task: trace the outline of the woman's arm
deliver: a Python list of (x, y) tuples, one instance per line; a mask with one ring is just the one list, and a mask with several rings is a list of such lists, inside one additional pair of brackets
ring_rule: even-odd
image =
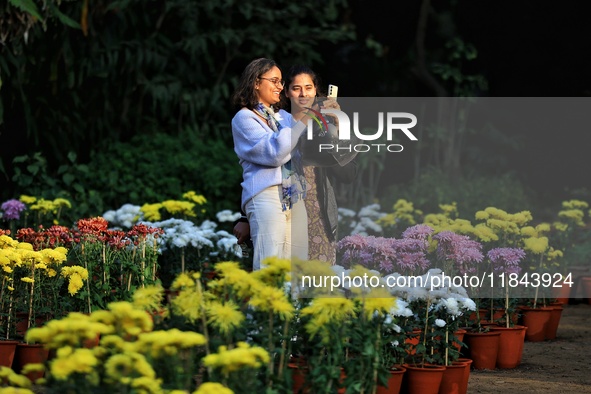
[(266, 125), (264, 120), (259, 118), (255, 113), (249, 110), (240, 110), (232, 120), (232, 129), (234, 141), (234, 148), (239, 158), (260, 165), (274, 167), (278, 167), (284, 164), (291, 159), (291, 153), (297, 144), (299, 138), (305, 129), (305, 125), (299, 122), (292, 127), (284, 127), (276, 133)]

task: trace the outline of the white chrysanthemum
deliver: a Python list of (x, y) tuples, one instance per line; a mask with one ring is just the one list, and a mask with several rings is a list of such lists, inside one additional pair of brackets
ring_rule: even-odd
[(236, 255), (238, 257), (242, 257), (242, 253), (241, 249), (236, 250), (237, 240), (235, 237), (233, 239), (228, 237), (226, 237), (219, 239), (216, 243), (217, 248), (218, 248), (228, 253), (232, 253)]
[(206, 230), (212, 230), (216, 228), (217, 227), (217, 223), (214, 222), (209, 220), (206, 220), (199, 226), (201, 230), (205, 231)]
[(436, 319), (435, 322), (434, 322), (436, 326), (441, 328), (444, 327), (445, 327), (446, 323), (444, 320), (440, 319)]
[(339, 216), (345, 217), (349, 217), (351, 218), (356, 216), (356, 212), (350, 209), (340, 207), (338, 210)]
[(476, 311), (476, 306), (475, 302), (471, 299), (466, 297), (467, 298), (462, 298), (459, 300), (462, 305), (463, 308), (469, 311)]
[(379, 204), (375, 203), (361, 208), (361, 209), (358, 214), (358, 217), (362, 218), (367, 217), (376, 220), (386, 215), (387, 214), (379, 211), (381, 208)]
[(222, 210), (216, 214), (216, 216), (219, 222), (233, 222), (241, 218), (241, 213), (239, 212), (234, 212), (234, 213), (230, 210)]
[(456, 298), (447, 298), (447, 299), (443, 299), (441, 302), (446, 309), (447, 313), (453, 316), (460, 316), (462, 313), (460, 309), (460, 306)]

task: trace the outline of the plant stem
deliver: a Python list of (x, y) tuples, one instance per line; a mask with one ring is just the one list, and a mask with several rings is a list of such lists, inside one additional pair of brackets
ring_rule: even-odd
[(278, 378), (281, 379), (283, 374), (286, 351), (286, 350), (288, 339), (288, 333), (289, 321), (286, 317), (285, 321), (283, 333), (283, 339), (281, 347), (281, 351), (278, 370)]
[(274, 346), (272, 338), (273, 326), (273, 316), (272, 312), (269, 312), (269, 319), (268, 326), (269, 324), (268, 345), (269, 353), (270, 357), (268, 369), (268, 388), (272, 388), (273, 379), (272, 378), (274, 371)]
[(423, 342), (423, 346), (425, 349), (422, 356), (421, 366), (424, 366), (425, 360), (426, 340), (428, 328), (429, 309), (430, 305), (430, 299), (428, 296), (427, 299), (426, 312), (425, 325)]
[(506, 328), (509, 328), (510, 326), (510, 321), (509, 323), (510, 318), (509, 313), (509, 286), (506, 286), (505, 289), (506, 289), (505, 294), (505, 312), (506, 324)]
[(446, 345), (445, 352), (445, 366), (448, 366), (449, 364), (449, 350), (448, 346), (449, 340), (449, 331), (446, 325), (445, 340)]

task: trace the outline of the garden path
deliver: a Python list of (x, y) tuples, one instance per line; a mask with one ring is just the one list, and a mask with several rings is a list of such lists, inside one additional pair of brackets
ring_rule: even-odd
[(469, 379), (468, 393), (493, 394), (508, 391), (522, 394), (555, 393), (591, 393), (591, 305), (585, 304), (578, 304), (565, 306), (555, 340), (540, 342), (525, 342), (522, 363), (519, 367), (511, 370), (498, 370), (472, 371)]

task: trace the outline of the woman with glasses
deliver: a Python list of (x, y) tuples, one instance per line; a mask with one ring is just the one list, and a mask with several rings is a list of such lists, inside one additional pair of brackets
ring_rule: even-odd
[[(336, 248), (338, 215), (336, 199), (330, 179), (335, 178), (342, 182), (351, 183), (357, 174), (357, 165), (353, 160), (343, 166), (339, 165), (334, 159), (328, 155), (322, 159), (322, 166), (317, 161), (319, 155), (314, 155), (315, 160), (311, 163), (304, 150), (302, 160), (304, 164), (304, 174), (306, 182), (306, 194), (305, 203), (308, 221), (308, 259), (326, 261), (334, 264), (336, 260)], [(291, 115), (283, 110), (279, 110), (279, 116), (287, 125), (299, 122), (307, 122), (310, 108), (317, 105), (319, 78), (313, 70), (306, 66), (294, 66), (286, 74), (286, 88), (284, 92), (290, 108)], [(234, 231), (239, 243), (247, 241), (249, 236), (249, 224), (245, 217), (244, 219), (235, 224)], [(330, 99), (323, 102), (322, 107), (339, 108), (335, 100)]]
[(235, 150), (243, 170), (241, 207), (249, 222), (254, 251), (253, 260), (253, 270), (260, 270), (262, 261), (267, 257), (276, 256), (282, 258), (297, 257), (301, 259), (308, 259), (307, 217), (303, 199), (306, 189), (301, 158), (296, 149), (299, 139), (307, 126), (302, 122), (292, 122), (292, 118), (282, 119), (281, 114), (277, 112), (284, 84), (280, 68), (273, 60), (261, 58), (250, 62), (243, 72), (233, 95), (232, 100), (238, 111), (232, 120), (232, 130)]

